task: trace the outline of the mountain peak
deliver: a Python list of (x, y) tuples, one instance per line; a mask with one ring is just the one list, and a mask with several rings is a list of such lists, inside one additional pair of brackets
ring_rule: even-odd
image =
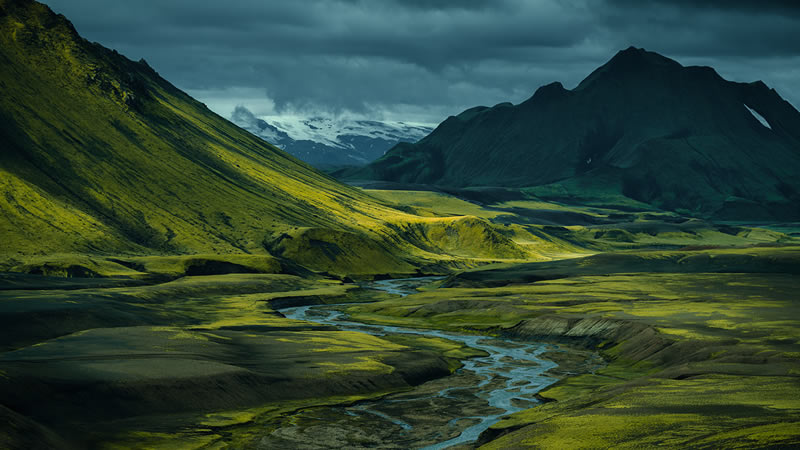
[(640, 77), (644, 74), (651, 74), (655, 72), (661, 72), (683, 68), (681, 64), (676, 61), (654, 52), (647, 51), (643, 48), (637, 48), (632, 46), (618, 52), (607, 62), (593, 72), (579, 84), (576, 90), (580, 90), (594, 83), (599, 80), (609, 78), (615, 79), (628, 78), (632, 76)]
[(643, 48), (638, 48), (632, 45), (627, 48), (619, 51), (617, 52), (616, 56), (623, 55), (631, 55), (629, 56), (637, 55), (641, 56), (649, 52)]
[(627, 48), (623, 50), (618, 51), (617, 55), (621, 54), (636, 55), (643, 55), (648, 53), (652, 53), (643, 48), (638, 48), (632, 45)]
[(673, 60), (657, 53), (648, 51), (643, 48), (638, 48), (631, 46), (624, 50), (620, 50), (605, 66), (611, 66), (617, 68), (628, 68), (647, 66), (675, 66), (680, 67), (680, 64)]
[[(800, 191), (797, 175), (800, 171), (799, 135), (800, 114), (762, 83), (742, 84), (724, 80), (711, 67), (687, 66), (653, 52), (633, 47), (620, 51), (590, 75), (574, 90), (567, 90), (558, 82), (539, 87), (530, 99), (510, 109), (480, 109), (480, 120), (465, 121), (449, 120), (417, 144), (389, 152), (358, 175), (363, 179), (373, 175), (384, 181), (424, 183), (457, 188), (498, 186), (513, 187), (546, 186), (541, 192), (586, 191), (587, 198), (594, 198), (600, 190), (669, 210), (686, 210), (710, 217), (744, 217), (766, 220), (800, 216), (794, 196)], [(741, 198), (763, 207), (739, 206), (728, 198)], [(458, 117), (468, 116), (473, 108)]]
[(563, 86), (560, 82), (557, 81), (552, 83), (542, 86), (537, 89), (534, 94), (530, 100), (537, 102), (548, 102), (561, 97), (568, 92)]

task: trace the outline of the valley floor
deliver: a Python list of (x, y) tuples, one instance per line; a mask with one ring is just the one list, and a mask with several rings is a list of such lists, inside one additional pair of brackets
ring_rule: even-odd
[[(568, 377), (538, 393), (545, 404), (507, 417), (480, 436), (484, 448), (540, 447), (544, 448), (673, 447), (735, 447), (794, 446), (800, 442), (800, 305), (797, 301), (799, 247), (728, 252), (711, 250), (683, 252), (645, 252), (635, 255), (617, 255), (617, 268), (600, 275), (582, 274), (603, 254), (560, 266), (559, 276), (526, 283), (519, 278), (547, 271), (546, 263), (478, 270), (455, 276), (439, 288), (400, 300), (391, 300), (348, 307), (346, 311), (355, 320), (373, 323), (491, 332), (509, 338), (568, 343), (599, 351), (609, 364), (591, 373)], [(713, 273), (713, 267), (733, 267), (741, 258), (749, 259), (754, 272)], [(759, 259), (776, 268), (784, 263), (795, 266), (786, 273), (765, 273), (757, 269)], [(692, 271), (693, 259), (705, 259), (700, 272)]]
[[(699, 447), (800, 446), (800, 304), (797, 299), (800, 252), (792, 226), (772, 230), (742, 225), (714, 225), (650, 211), (632, 213), (537, 202), (502, 203), (487, 207), (435, 193), (373, 192), (387, 201), (401, 201), (419, 215), (446, 216), (467, 210), (536, 256), (459, 271), (442, 268), (442, 280), (404, 288), (416, 293), (403, 297), (391, 289), (375, 290), (375, 283), (311, 272), (265, 256), (135, 257), (58, 256), (6, 263), (0, 278), (0, 448), (233, 448), (284, 445), (307, 447), (412, 446), (449, 439), (475, 422), (460, 419), (444, 433), (442, 410), (455, 410), (460, 418), (492, 414), (481, 394), (468, 392), (482, 378), (469, 370), (486, 354), (462, 341), (433, 336), (371, 335), (332, 324), (289, 319), (279, 312), (287, 307), (326, 304), (355, 322), (491, 336), (498, 342), (549, 343), (562, 349), (539, 355), (558, 364), (544, 375), (560, 380), (492, 426), (466, 447), (504, 448)], [(466, 388), (454, 399), (424, 400), (449, 386)], [(397, 421), (412, 425), (420, 440), (414, 441)], [(501, 372), (492, 383), (503, 384)]]

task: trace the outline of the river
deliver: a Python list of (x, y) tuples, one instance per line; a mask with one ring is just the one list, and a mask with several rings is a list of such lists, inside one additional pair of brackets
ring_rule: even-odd
[[(495, 337), (460, 334), (441, 331), (366, 324), (349, 321), (334, 305), (282, 308), (280, 312), (288, 318), (335, 326), (343, 330), (353, 330), (380, 336), (388, 334), (409, 334), (449, 339), (486, 352), (488, 356), (462, 360), (463, 367), (451, 376), (425, 383), (411, 391), (388, 396), (378, 400), (362, 402), (352, 406), (312, 412), (303, 418), (304, 422), (322, 424), (315, 430), (316, 438), (320, 438), (334, 424), (346, 433), (365, 426), (373, 428), (372, 436), (364, 436), (366, 446), (395, 443), (400, 447), (441, 449), (476, 441), (480, 433), (499, 421), (503, 416), (529, 408), (538, 403), (535, 394), (557, 380), (544, 374), (557, 366), (554, 362), (538, 357), (545, 352), (558, 351), (556, 346), (547, 344), (502, 340)], [(440, 278), (426, 277), (371, 282), (363, 286), (403, 296), (416, 292), (416, 288)], [(315, 437), (296, 430), (278, 430), (282, 438), (297, 441)], [(333, 435), (328, 442), (333, 446), (337, 445)], [(347, 420), (356, 422), (351, 430)]]

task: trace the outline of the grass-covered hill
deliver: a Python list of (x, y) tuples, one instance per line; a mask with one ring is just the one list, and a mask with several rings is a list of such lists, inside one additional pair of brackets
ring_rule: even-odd
[(559, 82), (540, 87), (530, 99), (516, 106), (509, 103), (469, 109), (443, 122), (434, 132), (416, 144), (400, 144), (368, 167), (339, 174), (344, 178), (430, 184), (454, 187), (474, 186), (537, 187), (536, 193), (564, 198), (619, 195), (667, 209), (681, 210), (728, 219), (800, 217), (797, 205), (800, 183), (800, 113), (762, 82), (740, 83), (726, 81), (710, 67), (684, 67), (676, 61), (642, 49), (630, 48), (619, 53), (583, 80), (575, 89), (567, 90)]
[[(477, 219), (466, 220), (422, 218), (395, 210), (358, 190), (340, 183), (221, 118), (159, 76), (145, 61), (133, 62), (122, 55), (80, 37), (69, 21), (44, 5), (30, 0), (0, 0), (0, 253), (6, 270), (26, 267), (28, 260), (59, 254), (254, 254), (292, 259), (316, 270), (330, 269), (343, 273), (398, 273), (415, 271), (409, 261), (437, 261), (453, 249), (462, 257), (518, 257), (523, 254), (515, 245), (495, 233), (487, 222)], [(137, 270), (138, 263), (103, 268), (63, 261), (37, 271), (55, 273), (66, 267), (83, 267), (76, 274)], [(452, 241), (443, 246), (427, 241), (446, 230)]]

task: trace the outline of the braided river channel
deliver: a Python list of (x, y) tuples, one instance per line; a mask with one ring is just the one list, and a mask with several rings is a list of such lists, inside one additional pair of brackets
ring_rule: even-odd
[[(506, 415), (532, 407), (539, 403), (534, 394), (558, 380), (544, 373), (558, 366), (553, 362), (539, 357), (542, 353), (560, 351), (556, 345), (500, 339), (490, 336), (469, 335), (441, 331), (366, 324), (351, 321), (333, 305), (315, 305), (281, 309), (281, 313), (288, 318), (335, 326), (339, 329), (357, 331), (379, 336), (390, 334), (407, 334), (449, 339), (486, 352), (489, 355), (462, 360), (463, 367), (450, 376), (424, 383), (411, 390), (348, 406), (315, 408), (298, 412), (283, 426), (275, 430), (262, 444), (298, 448), (352, 448), (356, 447), (441, 449), (465, 446), (475, 442), (481, 433)], [(440, 278), (426, 277), (375, 281), (364, 286), (404, 296), (416, 292), (416, 288)]]

